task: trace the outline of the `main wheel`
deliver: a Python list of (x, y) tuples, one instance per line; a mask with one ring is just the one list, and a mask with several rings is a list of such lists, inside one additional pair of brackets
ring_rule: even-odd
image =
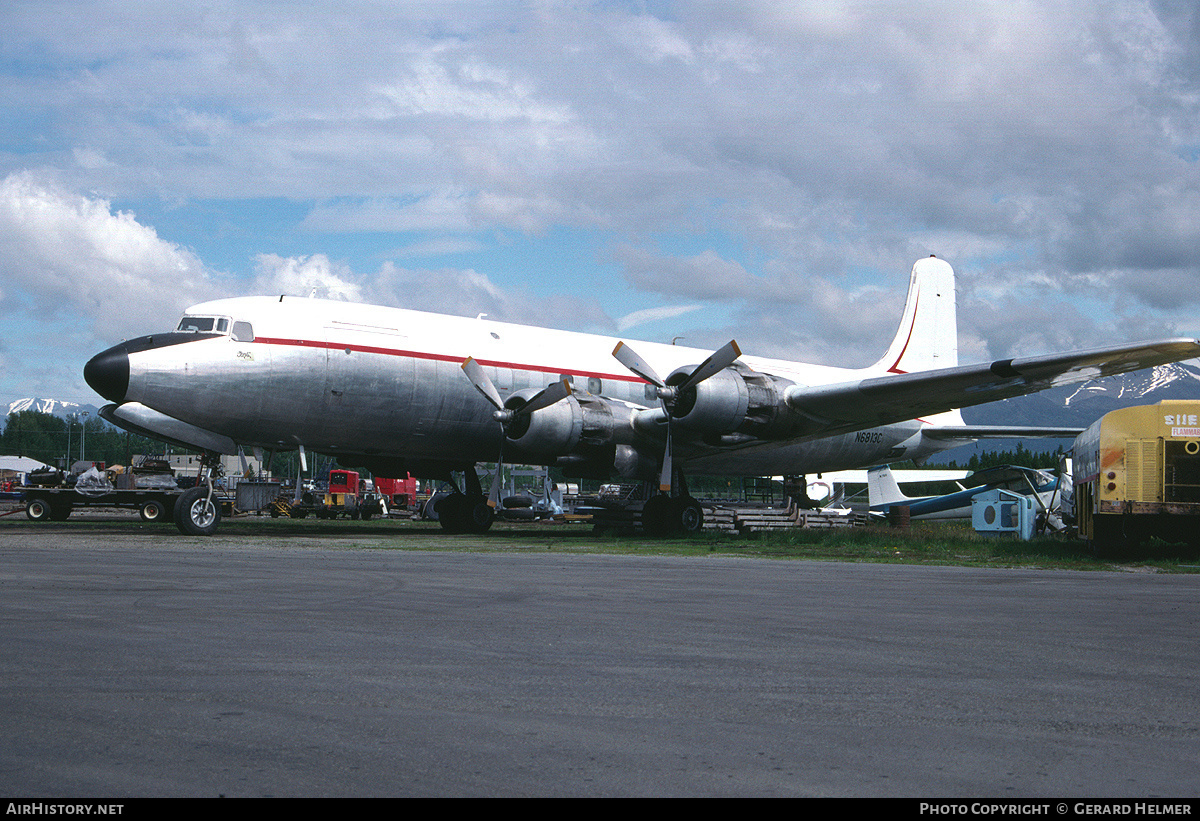
[(654, 537), (669, 536), (673, 529), (673, 512), (674, 506), (671, 497), (664, 495), (656, 495), (647, 500), (643, 507), (641, 518), (643, 530), (646, 535)]
[(469, 496), (459, 493), (453, 493), (442, 499), (436, 508), (439, 522), (443, 530), (448, 533), (465, 533), (480, 534), (488, 531), (494, 520), (494, 513), (484, 497)]
[(48, 502), (44, 499), (35, 497), (28, 500), (26, 504), (26, 512), (27, 518), (33, 521), (49, 521), (51, 513), (51, 508)]
[(465, 531), (465, 512), (466, 498), (463, 494), (455, 492), (447, 495), (432, 503), (436, 514), (436, 519), (444, 532), (451, 533), (460, 533)]
[(475, 497), (469, 498), (463, 509), (466, 515), (465, 528), (468, 533), (481, 534), (487, 532), (491, 527), (495, 518), (493, 508), (487, 502), (486, 497)]
[(695, 534), (702, 532), (704, 521), (703, 508), (696, 500), (690, 497), (681, 497), (675, 500), (674, 523), (682, 534)]
[(153, 499), (142, 503), (139, 508), (139, 515), (142, 521), (148, 523), (161, 522), (167, 519), (169, 515), (167, 507), (161, 500)]
[(221, 510), (219, 502), (209, 498), (208, 487), (201, 486), (189, 489), (179, 497), (175, 509), (175, 522), (180, 532), (186, 535), (210, 535), (215, 532), (220, 522)]

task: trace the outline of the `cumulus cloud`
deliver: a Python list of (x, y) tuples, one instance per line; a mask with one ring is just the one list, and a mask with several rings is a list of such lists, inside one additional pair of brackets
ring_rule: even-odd
[(3, 301), (44, 316), (82, 318), (88, 327), (113, 337), (128, 336), (147, 330), (147, 322), (161, 323), (163, 316), (172, 317), (189, 303), (211, 297), (217, 280), (191, 251), (159, 237), (153, 228), (140, 224), (132, 213), (113, 210), (108, 200), (74, 193), (29, 172), (11, 174), (0, 182), (0, 265), (7, 279)]
[(257, 291), (358, 302), (362, 300), (362, 288), (346, 264), (334, 264), (323, 254), (300, 257), (286, 258), (273, 254), (259, 254), (256, 260), (258, 271), (255, 286)]
[[(955, 264), (965, 304), (1035, 319), (1046, 294), (1076, 310), (1056, 332), (1013, 333), (1010, 325), (963, 315), (966, 348), (982, 353), (1055, 345), (1082, 347), (1114, 327), (1142, 337), (1188, 321), (1200, 270), (1200, 17), (1189, 4), (1130, 0), (1119, 3), (1067, 2), (793, 3), (753, 0), (630, 8), (619, 4), (277, 4), (218, 0), (199, 9), (183, 4), (99, 4), (49, 23), (41, 4), (18, 4), (5, 19), (13, 59), (4, 68), (6, 111), (0, 173), (33, 165), (53, 168), (64, 186), (49, 195), (78, 227), (69, 257), (80, 258), (90, 235), (107, 282), (172, 293), (151, 271), (174, 264), (180, 288), (207, 291), (216, 281), (196, 256), (94, 196), (62, 193), (101, 190), (122, 201), (204, 202), (236, 224), (238, 203), (290, 199), (308, 212), (299, 223), (273, 227), (305, 238), (254, 247), (256, 286), (329, 287), (348, 297), (602, 329), (649, 301), (720, 306), (719, 319), (688, 311), (691, 326), (739, 321), (766, 346), (835, 363), (891, 334), (912, 260), (933, 252)], [(566, 230), (591, 233), (583, 255), (542, 244), (535, 252), (566, 261), (552, 273), (494, 266), (486, 255), (502, 233), (544, 237)], [(103, 315), (102, 297), (50, 277), (42, 299), (23, 275), (5, 285), (2, 299)], [(394, 256), (474, 254), (424, 268), (383, 265), (387, 247)], [(57, 248), (17, 246), (22, 256), (63, 268)], [(708, 328), (718, 343), (732, 329)]]
[(494, 320), (567, 329), (600, 332), (613, 330), (615, 324), (596, 299), (553, 293), (539, 293), (527, 287), (511, 289), (501, 288), (486, 275), (470, 269), (447, 268), (437, 269), (417, 269), (403, 268), (389, 262), (371, 277), (367, 295), (369, 301), (400, 307), (465, 316), (484, 314)]

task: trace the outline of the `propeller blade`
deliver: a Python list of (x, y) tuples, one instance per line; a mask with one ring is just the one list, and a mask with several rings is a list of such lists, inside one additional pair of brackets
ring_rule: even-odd
[(504, 411), (503, 401), (499, 393), (481, 365), (472, 357), (468, 357), (463, 363), (461, 367), (477, 390), (499, 411)]
[(663, 459), (663, 463), (659, 486), (660, 492), (670, 496), (672, 491), (673, 470), (672, 459), (672, 452), (671, 429), (670, 418), (668, 417), (666, 440)]
[(487, 504), (494, 509), (499, 507), (502, 481), (502, 460), (496, 464), (496, 472), (488, 495)]
[(740, 357), (741, 352), (735, 340), (731, 341), (711, 355), (695, 369), (678, 389), (681, 393), (686, 390), (713, 376), (731, 365)]
[(666, 387), (666, 383), (662, 380), (649, 364), (644, 361), (635, 351), (623, 342), (619, 342), (611, 354), (629, 370), (643, 379), (661, 388)]
[(530, 400), (514, 412), (519, 415), (528, 415), (547, 407), (571, 395), (572, 390), (568, 381), (564, 379), (550, 385), (545, 389), (534, 395)]

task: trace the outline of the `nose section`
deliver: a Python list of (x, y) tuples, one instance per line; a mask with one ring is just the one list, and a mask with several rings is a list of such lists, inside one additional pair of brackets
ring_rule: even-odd
[(124, 402), (129, 383), (129, 357), (125, 344), (120, 344), (98, 354), (88, 361), (84, 369), (84, 380), (99, 394), (109, 400), (118, 404)]

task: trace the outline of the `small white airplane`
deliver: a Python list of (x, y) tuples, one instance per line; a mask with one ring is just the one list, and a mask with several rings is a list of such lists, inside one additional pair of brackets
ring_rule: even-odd
[[(847, 485), (859, 485), (869, 487), (870, 474), (875, 468), (865, 470), (861, 469), (836, 471), (807, 477), (807, 494), (810, 500), (818, 504), (826, 502), (833, 503), (840, 492), (844, 492)], [(899, 469), (891, 472), (899, 490), (899, 485), (937, 482), (960, 481), (968, 477), (971, 472), (967, 470), (935, 468), (931, 469)], [(771, 477), (778, 481), (783, 481), (783, 477)]]
[[(885, 355), (870, 368), (846, 369), (750, 356), (732, 342), (714, 353), (666, 344), (628, 343), (609, 337), (377, 306), (284, 296), (230, 298), (189, 307), (174, 331), (125, 341), (91, 358), (83, 373), (90, 386), (111, 402), (100, 415), (120, 427), (212, 454), (235, 453), (240, 446), (264, 450), (318, 451), (379, 475), (449, 480), (462, 470), (466, 481), (439, 509), (442, 525), (451, 531), (484, 531), (491, 525), (498, 488), (485, 495), (474, 468), (477, 463), (506, 461), (560, 467), (567, 476), (658, 480), (658, 493), (647, 501), (641, 517), (647, 532), (694, 531), (702, 525), (702, 509), (687, 492), (683, 474), (738, 475), (808, 474), (915, 459), (986, 436), (1075, 436), (1075, 429), (966, 426), (957, 409), (1200, 355), (1200, 340), (1185, 338), (959, 366), (952, 266), (932, 256), (915, 263), (900, 328)], [(212, 533), (220, 518), (208, 484), (184, 495), (176, 507), (176, 523), (185, 533)]]
[(911, 519), (971, 519), (973, 498), (986, 491), (999, 488), (1036, 498), (1038, 509), (1047, 513), (1054, 505), (1060, 482), (1052, 471), (1013, 466), (1002, 466), (977, 471), (964, 481), (958, 483), (959, 491), (936, 496), (910, 497), (903, 493), (896, 477), (886, 464), (868, 469), (868, 495), (871, 512), (886, 513), (893, 507), (908, 506)]

